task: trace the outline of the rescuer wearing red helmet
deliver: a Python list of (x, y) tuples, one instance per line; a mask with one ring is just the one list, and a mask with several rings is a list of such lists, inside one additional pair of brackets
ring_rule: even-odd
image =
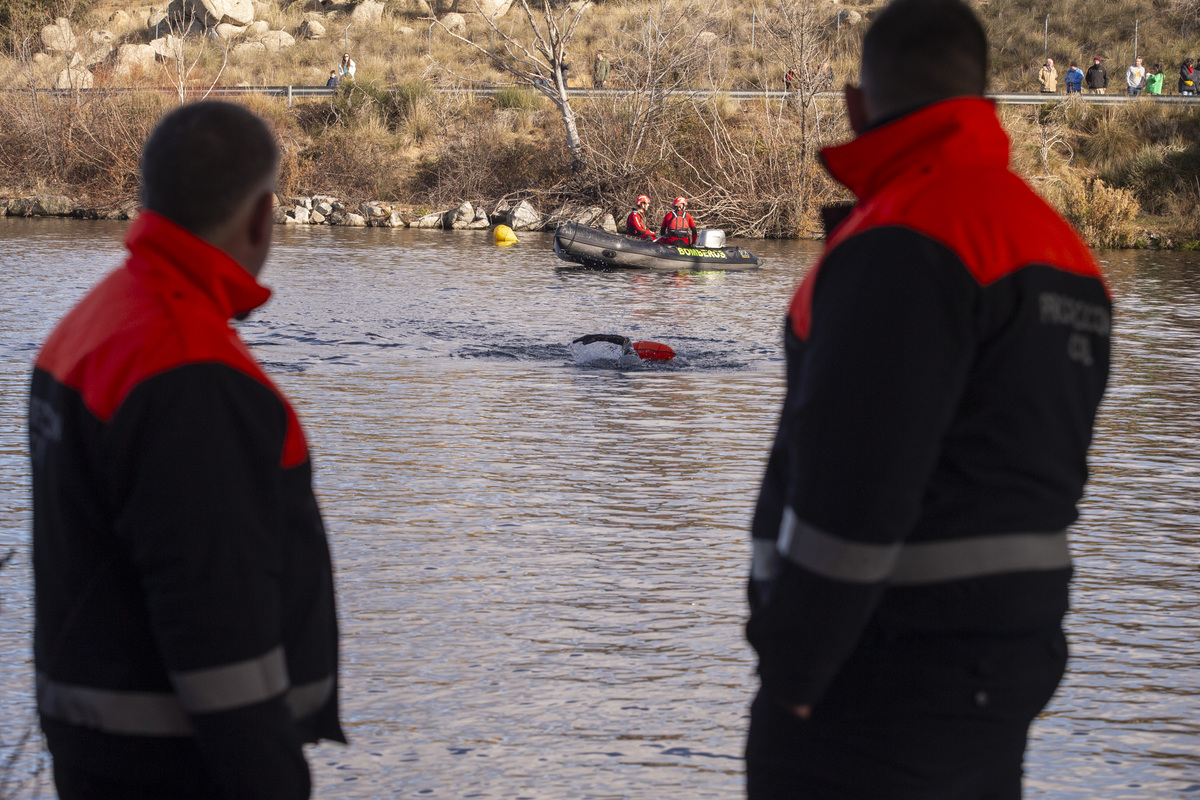
[(656, 241), (656, 236), (646, 225), (644, 216), (650, 205), (650, 198), (644, 194), (638, 196), (635, 201), (635, 208), (628, 214), (625, 232), (626, 235), (652, 241)]
[(686, 210), (688, 204), (687, 199), (681, 196), (675, 198), (673, 202), (673, 209), (668, 212), (662, 222), (659, 235), (660, 243), (671, 245), (693, 245), (697, 238), (697, 230), (694, 220)]

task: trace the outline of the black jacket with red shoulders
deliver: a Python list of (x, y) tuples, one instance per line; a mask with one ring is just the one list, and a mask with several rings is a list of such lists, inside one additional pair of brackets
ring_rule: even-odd
[(32, 381), (29, 418), (33, 482), (37, 695), (42, 726), (56, 763), (111, 778), (147, 781), (203, 771), (230, 797), (308, 797), (310, 782), (300, 744), (324, 738), (345, 741), (338, 722), (336, 623), (331, 565), (324, 527), (311, 486), (311, 466), (303, 432), (291, 407), (263, 371), (227, 321), (264, 303), (271, 294), (228, 256), (159, 215), (147, 212), (129, 229), (129, 259), (90, 292), (55, 328), (38, 357)]
[(1087, 477), (1086, 457), (1109, 366), (1111, 303), (1095, 259), (1074, 231), (1008, 167), (1009, 143), (988, 100), (965, 97), (928, 106), (822, 153), (830, 173), (854, 192), (859, 202), (829, 237), (824, 252), (794, 295), (786, 325), (787, 393), (755, 513), (748, 638), (757, 651), (763, 689), (788, 704), (816, 704), (870, 622), (890, 635), (959, 632), (1003, 635), (1057, 627), (1067, 608), (1071, 564), (1066, 535)]

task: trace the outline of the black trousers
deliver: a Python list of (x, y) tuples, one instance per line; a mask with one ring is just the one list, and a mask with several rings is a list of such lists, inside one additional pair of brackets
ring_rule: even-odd
[(185, 770), (167, 777), (160, 775), (146, 775), (143, 779), (115, 778), (64, 765), (55, 759), (54, 766), (54, 778), (59, 800), (220, 800), (224, 795), (207, 774), (199, 769)]
[(748, 798), (760, 800), (1017, 800), (1021, 797), (1022, 765), (1029, 725), (1053, 695), (1066, 667), (1067, 646), (1060, 628), (1035, 634), (1010, 637), (980, 636), (906, 636), (890, 640), (877, 632), (868, 633), (807, 721), (801, 719), (761, 690), (753, 703), (746, 752)]

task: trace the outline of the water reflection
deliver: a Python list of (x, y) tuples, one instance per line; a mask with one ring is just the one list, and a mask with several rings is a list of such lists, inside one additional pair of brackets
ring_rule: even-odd
[[(352, 748), (318, 747), (312, 757), (320, 796), (343, 798), (440, 797), (736, 797), (752, 659), (741, 638), (747, 522), (781, 391), (781, 313), (816, 248), (799, 243), (755, 243), (769, 265), (757, 273), (676, 276), (557, 272), (548, 237), (528, 236), (513, 248), (495, 248), (485, 234), (285, 229), (266, 273), (277, 297), (242, 326), (245, 336), (301, 411), (317, 461), (317, 484), (332, 534), (344, 625), (344, 697)], [(1196, 341), (1200, 279), (1195, 259), (1167, 254), (1104, 254), (1117, 302), (1115, 375), (1092, 452), (1094, 477), (1074, 539), (1078, 561), (1070, 677), (1035, 732), (1027, 797), (1171, 798), (1200, 788), (1196, 597), (1200, 584), (1192, 555), (1200, 529)], [(17, 547), (20, 563), (0, 576), (0, 647), (11, 656), (0, 660), (0, 739), (7, 748), (29, 710), (27, 500), (23, 423), (28, 363), (52, 321), (120, 256), (119, 225), (0, 219), (0, 497), (0, 548)], [(674, 363), (628, 372), (581, 369), (572, 363), (565, 345), (579, 334), (604, 331), (667, 342), (681, 354)]]

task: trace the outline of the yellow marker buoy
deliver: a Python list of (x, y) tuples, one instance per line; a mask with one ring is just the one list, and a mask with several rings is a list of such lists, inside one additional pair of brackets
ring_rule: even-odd
[(512, 229), (506, 225), (498, 225), (493, 232), (496, 243), (500, 244), (517, 242), (518, 240)]

